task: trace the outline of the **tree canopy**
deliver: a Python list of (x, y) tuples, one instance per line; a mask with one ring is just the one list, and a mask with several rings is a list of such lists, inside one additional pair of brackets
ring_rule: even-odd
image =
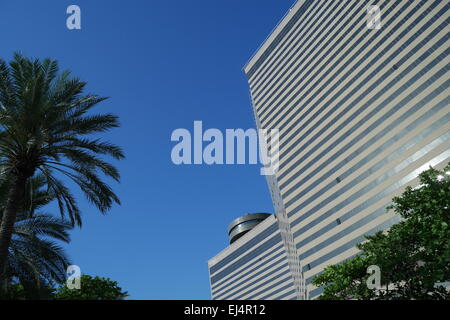
[(89, 275), (82, 275), (80, 280), (81, 285), (80, 289), (70, 289), (66, 286), (61, 286), (56, 292), (53, 299), (62, 300), (122, 300), (128, 296), (128, 293), (123, 291), (118, 285), (117, 281), (113, 281), (108, 278), (99, 277), (97, 276), (93, 277)]
[[(53, 284), (63, 284), (66, 279), (66, 269), (70, 262), (65, 251), (58, 242), (69, 243), (70, 239), (69, 231), (73, 228), (69, 223), (44, 211), (45, 206), (54, 199), (43, 186), (44, 184), (41, 176), (37, 175), (28, 181), (24, 199), (13, 228), (12, 238), (7, 258), (4, 275), (0, 282), (0, 296), (9, 299), (16, 297), (22, 299), (43, 299), (48, 298)], [(0, 173), (0, 220), (2, 216), (2, 210), (6, 202), (7, 179), (1, 179), (2, 175)]]
[[(450, 163), (442, 170), (430, 169), (419, 174), (420, 185), (414, 188), (408, 186), (401, 196), (395, 197), (388, 209), (401, 216), (402, 220), (386, 231), (382, 231), (367, 237), (367, 241), (356, 246), (362, 251), (357, 256), (342, 263), (329, 266), (319, 275), (314, 278), (312, 283), (319, 287), (324, 287), (323, 294), (318, 298), (323, 300), (334, 299), (450, 299), (450, 294), (446, 287), (450, 285), (450, 209)], [(370, 275), (367, 271), (368, 266), (377, 265), (381, 271), (381, 284), (380, 288), (368, 289), (367, 282)]]
[(5, 205), (2, 211), (2, 217), (0, 225), (0, 278), (4, 273), (15, 222), (20, 211), (29, 180), (37, 174), (41, 176), (47, 190), (56, 201), (62, 218), (68, 218), (72, 225), (82, 225), (81, 214), (76, 198), (67, 182), (79, 187), (88, 200), (102, 213), (106, 213), (115, 203), (120, 205), (120, 200), (109, 185), (105, 182), (105, 178), (110, 178), (116, 181), (120, 181), (120, 174), (116, 167), (106, 160), (110, 158), (120, 160), (124, 158), (123, 150), (116, 145), (98, 138), (98, 134), (103, 133), (119, 126), (118, 117), (110, 113), (92, 114), (92, 108), (107, 98), (92, 94), (85, 94), (87, 83), (73, 76), (67, 71), (60, 72), (57, 61), (50, 59), (29, 59), (20, 54), (15, 54), (11, 62), (7, 63), (0, 59), (0, 169), (2, 174), (8, 180)]

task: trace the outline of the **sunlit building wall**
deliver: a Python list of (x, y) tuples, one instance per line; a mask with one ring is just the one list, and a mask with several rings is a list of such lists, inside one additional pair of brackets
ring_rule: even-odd
[(274, 215), (270, 215), (263, 221), (259, 223), (250, 230), (237, 239), (233, 238), (234, 233), (229, 229), (231, 245), (208, 261), (212, 299), (217, 300), (284, 300), (297, 299), (297, 294), (289, 267), (287, 256), (279, 229), (277, 219)]
[[(362, 1), (358, 0), (326, 1), (298, 0), (244, 68), (249, 84), (256, 121), (259, 128), (280, 130), (280, 170), (268, 179), (278, 220), (291, 274), (299, 298), (316, 298), (323, 290), (311, 285), (312, 278), (322, 272), (326, 266), (344, 261), (358, 254), (355, 244), (364, 241), (364, 236), (388, 228), (398, 221), (398, 217), (385, 211), (393, 197), (399, 195), (407, 185), (417, 185), (417, 175), (431, 166), (441, 168), (450, 161), (450, 124), (448, 55), (449, 47), (448, 29), (449, 15), (449, 2), (444, 0), (412, 1), (396, 0)], [(376, 5), (381, 12), (379, 21), (373, 10), (368, 11), (370, 5)], [(253, 298), (251, 292), (239, 298)]]

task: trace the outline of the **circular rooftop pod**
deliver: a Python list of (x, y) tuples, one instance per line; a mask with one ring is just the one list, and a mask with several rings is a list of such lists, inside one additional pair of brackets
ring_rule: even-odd
[(228, 229), (228, 233), (230, 244), (231, 244), (248, 232), (271, 215), (267, 213), (255, 213), (249, 214), (243, 216), (236, 219), (229, 225)]

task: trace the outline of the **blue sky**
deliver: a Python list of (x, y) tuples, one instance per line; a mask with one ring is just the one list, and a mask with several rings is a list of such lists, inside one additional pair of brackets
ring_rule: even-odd
[[(122, 183), (114, 186), (123, 203), (103, 217), (78, 194), (84, 217), (84, 228), (73, 232), (73, 239), (67, 249), (73, 262), (81, 267), (83, 273), (109, 277), (117, 281), (135, 299), (210, 299), (207, 260), (227, 246), (226, 228), (233, 219), (245, 213), (273, 210), (265, 179), (259, 173), (259, 165), (192, 166), (174, 166), (169, 155), (174, 144), (170, 139), (172, 131), (178, 128), (192, 129), (194, 120), (202, 120), (204, 128), (251, 128), (255, 126), (249, 100), (248, 87), (242, 67), (293, 3), (293, 0), (208, 0), (174, 1), (42, 0), (38, 1), (0, 0), (0, 57), (9, 60), (15, 50), (31, 57), (51, 57), (57, 59), (63, 69), (70, 69), (77, 76), (89, 83), (88, 91), (111, 98), (97, 107), (97, 112), (112, 112), (120, 116), (122, 127), (103, 137), (125, 148), (127, 159), (116, 164), (122, 173)], [(66, 28), (66, 8), (72, 4), (80, 5), (82, 17), (82, 30), (72, 32)]]

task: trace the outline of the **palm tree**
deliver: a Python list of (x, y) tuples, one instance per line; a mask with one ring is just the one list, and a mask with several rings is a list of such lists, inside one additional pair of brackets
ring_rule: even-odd
[[(69, 223), (45, 213), (35, 213), (53, 200), (52, 195), (42, 188), (44, 181), (43, 176), (36, 176), (28, 181), (26, 188), (27, 192), (16, 220), (6, 262), (4, 275), (0, 283), (0, 296), (12, 298), (13, 289), (20, 285), (22, 296), (26, 294), (29, 298), (37, 299), (44, 298), (49, 295), (53, 284), (61, 284), (65, 281), (67, 267), (70, 263), (65, 252), (54, 240), (58, 240), (67, 243), (71, 240), (68, 231), (73, 228)], [(7, 181), (3, 180), (0, 184), (0, 216), (6, 200)]]
[(67, 232), (72, 228), (70, 224), (52, 216), (43, 214), (27, 218), (23, 216), (19, 215), (14, 227), (13, 235), (5, 268), (4, 278), (1, 279), (3, 292), (8, 291), (8, 287), (15, 282), (20, 283), (28, 295), (35, 299), (41, 297), (41, 293), (45, 293), (54, 284), (63, 284), (66, 278), (66, 271), (70, 262), (64, 250), (54, 241), (47, 239), (51, 237), (67, 243), (71, 240)]
[(89, 201), (95, 205), (101, 213), (106, 213), (114, 203), (120, 204), (119, 199), (110, 187), (102, 180), (102, 176), (110, 177), (119, 182), (119, 171), (112, 165), (101, 158), (108, 155), (116, 159), (124, 159), (123, 150), (116, 145), (93, 138), (94, 134), (104, 132), (119, 126), (118, 118), (111, 114), (87, 114), (91, 109), (105, 98), (90, 94), (82, 95), (87, 83), (71, 77), (68, 71), (59, 74), (58, 62), (53, 60), (30, 60), (19, 54), (15, 54), (9, 65), (0, 59), (0, 166), (9, 181), (5, 207), (0, 227), (0, 275), (4, 272), (5, 266), (14, 226), (24, 195), (27, 183), (36, 173), (42, 174), (46, 187), (54, 196), (59, 206), (59, 210), (62, 217), (68, 216), (72, 225), (81, 225), (80, 211), (74, 196), (64, 182), (70, 180), (77, 184)]

